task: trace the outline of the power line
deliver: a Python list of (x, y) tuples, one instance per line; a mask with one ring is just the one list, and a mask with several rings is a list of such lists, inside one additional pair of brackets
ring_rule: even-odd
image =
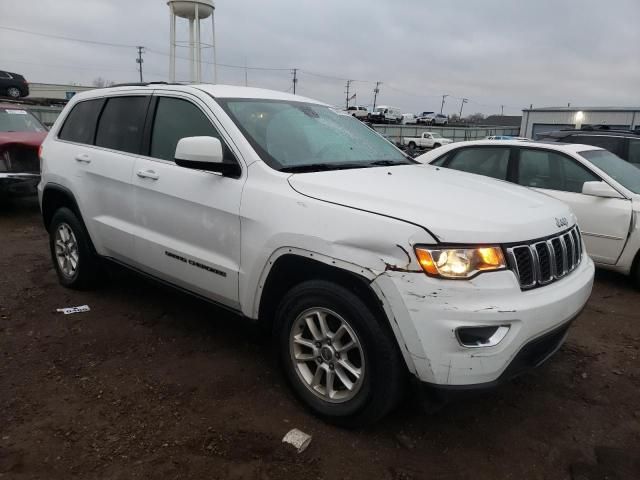
[(97, 45), (107, 46), (121, 48), (136, 48), (135, 45), (122, 44), (107, 42), (82, 39), (52, 34), (49, 34), (11, 27), (0, 25), (0, 29), (8, 30), (23, 33), (45, 37), (77, 42), (90, 44)]
[[(140, 49), (141, 47), (136, 45), (84, 39), (75, 37), (46, 33), (8, 26), (4, 25), (0, 25), (0, 29), (9, 31), (68, 41), (76, 42), (93, 45), (105, 46), (117, 48), (135, 48)], [(268, 71), (292, 71), (291, 67), (270, 67), (227, 64), (202, 60), (201, 63), (218, 67), (230, 68), (247, 70)], [(373, 84), (374, 82), (367, 80), (357, 80), (310, 71), (302, 69), (294, 69), (298, 72), (317, 77), (340, 81), (360, 82)], [(394, 86), (387, 83), (387, 87), (405, 95), (423, 98), (437, 98), (440, 96), (413, 93)], [(502, 113), (504, 113), (504, 107), (515, 110), (521, 110), (522, 107), (507, 105), (495, 105), (485, 104), (467, 99), (467, 102), (489, 108), (500, 108)], [(169, 56), (169, 54), (161, 51), (146, 48), (145, 53)], [(136, 61), (139, 63), (139, 72), (142, 78), (142, 60), (140, 52)], [(376, 96), (379, 91), (379, 85), (383, 82), (376, 82), (376, 86), (374, 92)], [(458, 97), (451, 95), (446, 95), (461, 101), (463, 97)], [(70, 68), (86, 69), (88, 67), (81, 67), (75, 66)], [(175, 56), (183, 60), (190, 60), (186, 57)], [(440, 109), (443, 110), (445, 96)], [(61, 65), (52, 65), (52, 67), (61, 67)], [(117, 69), (109, 69), (109, 71), (117, 71)], [(374, 106), (376, 102), (376, 98), (374, 96)], [(19, 62), (15, 62), (28, 64), (28, 62)]]

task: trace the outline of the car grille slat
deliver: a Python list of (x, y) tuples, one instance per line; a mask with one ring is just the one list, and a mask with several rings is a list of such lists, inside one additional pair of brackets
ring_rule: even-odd
[(577, 268), (581, 261), (583, 252), (581, 236), (578, 227), (576, 226), (570, 230), (546, 240), (511, 246), (506, 249), (509, 267), (516, 275), (522, 289), (530, 289), (549, 284), (558, 280)]

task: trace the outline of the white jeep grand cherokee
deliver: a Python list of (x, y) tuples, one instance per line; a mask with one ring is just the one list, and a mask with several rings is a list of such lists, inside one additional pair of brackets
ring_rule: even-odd
[(399, 398), (408, 373), (423, 382), (449, 390), (495, 385), (543, 362), (562, 345), (571, 321), (579, 314), (591, 292), (594, 267), (584, 250), (573, 213), (562, 203), (522, 187), (464, 173), (417, 164), (361, 122), (310, 99), (274, 91), (219, 85), (146, 85), (100, 89), (75, 95), (51, 129), (41, 151), (42, 173), (39, 194), (54, 263), (61, 284), (73, 288), (88, 288), (100, 275), (101, 259), (114, 261), (272, 326), (284, 371), (295, 393), (317, 414), (334, 422), (351, 425), (372, 422), (389, 411)]

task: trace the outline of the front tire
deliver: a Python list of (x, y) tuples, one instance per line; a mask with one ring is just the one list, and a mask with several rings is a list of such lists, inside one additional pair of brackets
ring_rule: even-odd
[(349, 427), (361, 426), (372, 423), (387, 414), (396, 404), (401, 394), (405, 372), (394, 336), (359, 297), (342, 286), (322, 280), (305, 281), (296, 286), (285, 295), (276, 313), (275, 332), (277, 336), (281, 362), (286, 376), (296, 396), (316, 414), (328, 422)]
[(91, 242), (84, 226), (77, 217), (70, 209), (63, 207), (56, 211), (52, 218), (49, 228), (49, 240), (52, 259), (60, 283), (67, 288), (78, 289), (87, 289), (95, 285), (99, 277), (100, 269), (99, 260), (92, 247)]

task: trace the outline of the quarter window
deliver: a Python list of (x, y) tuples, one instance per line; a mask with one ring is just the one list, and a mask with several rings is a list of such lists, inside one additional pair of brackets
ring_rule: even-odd
[(634, 166), (640, 167), (640, 140), (634, 139), (629, 139), (629, 142), (627, 159), (630, 163), (636, 165)]
[[(190, 102), (181, 99), (166, 97), (159, 97), (157, 106), (151, 140), (151, 148), (150, 155), (155, 158), (173, 161), (177, 144), (180, 138), (198, 136), (209, 136), (220, 138), (217, 131), (201, 110)], [(225, 160), (229, 156), (223, 142), (223, 147), (225, 151)]]
[(108, 99), (98, 124), (95, 144), (99, 146), (130, 153), (140, 153), (144, 123), (149, 100), (149, 96), (133, 96), (129, 97), (113, 97)]
[(518, 183), (522, 186), (571, 192), (581, 193), (584, 183), (590, 181), (601, 181), (597, 176), (574, 161), (558, 153), (544, 150), (530, 149), (521, 149), (518, 167)]
[(491, 177), (502, 180), (506, 180), (510, 152), (509, 148), (500, 147), (496, 148), (465, 148), (458, 152), (445, 167), (467, 172)]
[(96, 123), (103, 101), (101, 98), (94, 100), (89, 100), (80, 102), (75, 105), (67, 117), (59, 133), (59, 138), (62, 140), (86, 144), (92, 144)]

